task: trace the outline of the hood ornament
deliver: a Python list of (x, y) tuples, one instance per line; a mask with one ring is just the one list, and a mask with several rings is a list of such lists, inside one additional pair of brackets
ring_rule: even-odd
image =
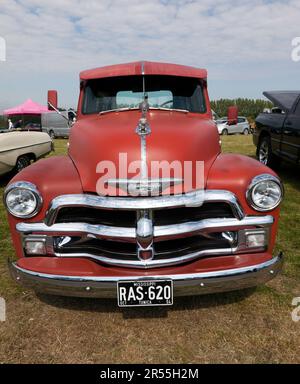
[(151, 129), (149, 124), (147, 120), (147, 114), (149, 110), (148, 96), (145, 92), (144, 95), (144, 100), (140, 103), (139, 108), (142, 114), (142, 116), (139, 120), (138, 125), (136, 129), (136, 133), (141, 136), (146, 136), (150, 134), (151, 133)]

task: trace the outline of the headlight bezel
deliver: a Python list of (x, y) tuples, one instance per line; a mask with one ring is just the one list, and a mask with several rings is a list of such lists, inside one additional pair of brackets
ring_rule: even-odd
[[(37, 215), (41, 209), (43, 203), (43, 199), (42, 196), (37, 188), (33, 183), (25, 181), (19, 181), (11, 184), (6, 188), (4, 194), (3, 199), (6, 210), (13, 216), (18, 218), (25, 219), (31, 218)], [(36, 206), (34, 210), (29, 214), (19, 214), (15, 212), (12, 211), (9, 207), (7, 203), (7, 197), (9, 193), (15, 189), (19, 189), (26, 190), (30, 192), (34, 195), (36, 202)]]
[[(252, 179), (247, 189), (246, 194), (246, 198), (248, 203), (251, 207), (257, 211), (262, 212), (267, 212), (272, 211), (278, 207), (281, 203), (283, 199), (284, 195), (284, 188), (282, 183), (279, 178), (270, 174), (260, 174)], [(267, 208), (263, 208), (259, 206), (254, 202), (252, 197), (252, 193), (255, 187), (259, 184), (263, 182), (267, 182), (270, 181), (276, 183), (279, 188), (280, 188), (281, 194), (280, 198), (277, 202), (277, 203)]]

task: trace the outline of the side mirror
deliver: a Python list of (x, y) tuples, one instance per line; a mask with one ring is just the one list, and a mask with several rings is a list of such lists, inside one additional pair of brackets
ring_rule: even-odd
[(236, 106), (230, 106), (229, 108), (228, 106), (227, 117), (228, 125), (236, 125), (238, 121), (238, 107)]
[(58, 106), (58, 100), (57, 91), (55, 90), (48, 90), (48, 109), (51, 110), (57, 110)]

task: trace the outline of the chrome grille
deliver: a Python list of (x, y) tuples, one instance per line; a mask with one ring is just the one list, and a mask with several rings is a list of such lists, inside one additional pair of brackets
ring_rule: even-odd
[(24, 237), (36, 234), (43, 235), (52, 240), (52, 250), (49, 255), (59, 257), (86, 257), (102, 263), (111, 265), (138, 268), (150, 268), (167, 266), (191, 261), (201, 257), (228, 255), (245, 251), (245, 241), (244, 230), (271, 226), (273, 222), (273, 216), (245, 216), (234, 194), (228, 191), (221, 191), (199, 191), (183, 195), (148, 197), (105, 197), (86, 194), (59, 196), (53, 200), (46, 215), (44, 223), (17, 223), (17, 229)]
[[(60, 210), (55, 220), (55, 223), (68, 223), (77, 222), (97, 225), (98, 224), (121, 227), (136, 227), (137, 216), (135, 211), (125, 210), (108, 210), (83, 207), (65, 207)], [(153, 218), (154, 224), (158, 226), (176, 224), (213, 218), (235, 218), (231, 206), (227, 203), (217, 202), (215, 203), (205, 203), (199, 207), (186, 207), (170, 209), (161, 209), (153, 211)]]

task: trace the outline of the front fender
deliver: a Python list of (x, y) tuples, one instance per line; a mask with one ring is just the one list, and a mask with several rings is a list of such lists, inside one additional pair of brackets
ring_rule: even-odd
[(17, 256), (22, 257), (22, 247), (20, 237), (16, 231), (16, 224), (19, 222), (41, 222), (44, 220), (47, 209), (52, 199), (60, 195), (82, 193), (82, 188), (80, 179), (77, 171), (72, 161), (69, 156), (56, 156), (50, 158), (44, 159), (37, 162), (26, 168), (15, 176), (10, 182), (9, 185), (18, 181), (25, 181), (30, 182), (36, 185), (43, 198), (42, 208), (38, 214), (32, 218), (26, 219), (18, 219), (9, 214), (8, 217), (12, 238), (17, 251)]
[[(210, 170), (208, 176), (206, 188), (209, 189), (221, 189), (228, 190), (234, 193), (237, 197), (246, 215), (265, 215), (265, 212), (258, 212), (249, 205), (246, 198), (246, 192), (251, 181), (256, 176), (262, 174), (269, 174), (280, 178), (273, 170), (254, 159), (246, 156), (235, 154), (220, 154), (215, 161)], [(279, 207), (267, 213), (274, 217), (274, 223), (272, 227), (269, 251), (271, 252), (274, 247), (278, 224), (280, 208)]]

